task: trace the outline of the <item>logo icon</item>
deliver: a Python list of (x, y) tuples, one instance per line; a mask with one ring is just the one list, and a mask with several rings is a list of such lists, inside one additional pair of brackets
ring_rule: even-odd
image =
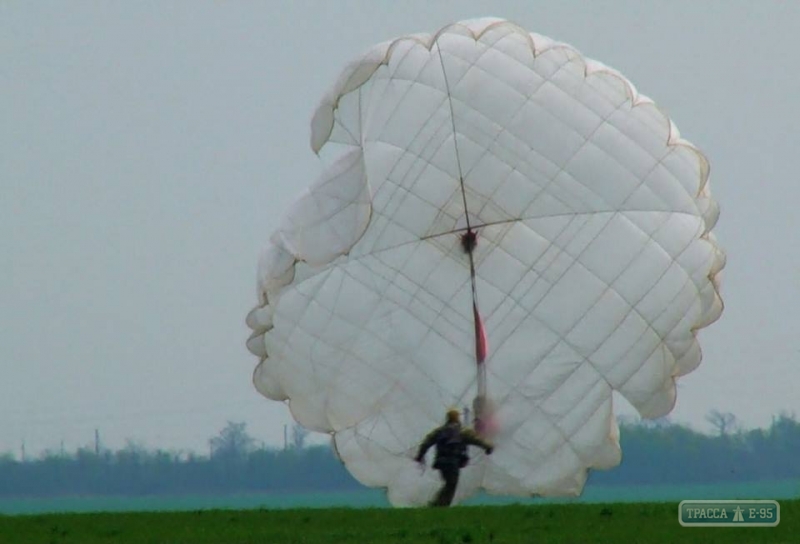
[(684, 500), (679, 505), (679, 523), (685, 527), (708, 527), (712, 526), (723, 527), (773, 527), (778, 525), (780, 520), (780, 507), (778, 502), (774, 500)]

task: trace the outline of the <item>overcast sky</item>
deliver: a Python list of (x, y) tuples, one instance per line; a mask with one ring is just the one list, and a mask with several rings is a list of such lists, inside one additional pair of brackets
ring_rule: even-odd
[(574, 45), (586, 55), (618, 69), (670, 114), (683, 135), (707, 153), (712, 166), (712, 189), (723, 211), (716, 233), (729, 258), (722, 279), (726, 309), (720, 321), (699, 335), (706, 357), (698, 370), (681, 380), (673, 419), (706, 430), (705, 415), (712, 409), (734, 412), (747, 427), (768, 425), (773, 414), (800, 410), (800, 311), (800, 191), (798, 174), (800, 127), (800, 2), (670, 1), (657, 2), (471, 1), (254, 2), (220, 1), (97, 2), (3, 2), (0, 6), (0, 451), (18, 452), (23, 440), (31, 453), (63, 444), (68, 450), (90, 442), (97, 427), (106, 446), (122, 447), (128, 437), (150, 446), (207, 450), (207, 440), (230, 420), (247, 422), (251, 433), (269, 444), (280, 444), (288, 409), (258, 396), (250, 382), (256, 360), (245, 348), (245, 315), (254, 304), (256, 258), (285, 208), (322, 168), (308, 146), (310, 114), (345, 64), (373, 43), (407, 33), (430, 32), (459, 19), (490, 15), (509, 18), (525, 28)]

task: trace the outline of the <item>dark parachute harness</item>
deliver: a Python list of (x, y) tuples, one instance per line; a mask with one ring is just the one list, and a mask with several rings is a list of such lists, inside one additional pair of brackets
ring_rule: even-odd
[(416, 459), (420, 463), (430, 447), (436, 446), (436, 456), (433, 465), (434, 469), (451, 468), (463, 468), (468, 464), (469, 460), (467, 449), (469, 445), (478, 446), (491, 453), (492, 445), (478, 436), (473, 430), (463, 428), (459, 422), (448, 422), (427, 435), (420, 446)]
[(461, 426), (456, 423), (449, 423), (442, 427), (436, 440), (437, 454), (433, 466), (436, 469), (446, 466), (455, 466), (462, 468), (466, 466), (469, 460), (467, 452), (467, 442), (461, 437), (462, 431)]

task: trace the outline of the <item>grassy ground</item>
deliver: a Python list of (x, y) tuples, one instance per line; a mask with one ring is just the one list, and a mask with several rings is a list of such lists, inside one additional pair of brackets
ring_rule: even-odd
[(663, 503), (563, 504), (486, 506), (465, 506), (445, 510), (423, 509), (335, 509), (255, 510), (241, 511), (203, 510), (192, 512), (74, 514), (44, 514), (24, 516), (0, 516), (0, 544), (162, 544), (228, 544), (327, 543), (358, 544), (381, 543), (437, 544), (504, 543), (742, 543), (755, 542), (792, 543), (800, 541), (800, 500), (782, 500), (780, 525), (773, 528), (684, 528), (678, 524), (676, 502)]

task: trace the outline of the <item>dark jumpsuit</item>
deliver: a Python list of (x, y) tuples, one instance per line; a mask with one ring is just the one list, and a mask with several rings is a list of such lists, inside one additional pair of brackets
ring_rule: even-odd
[(453, 499), (459, 479), (460, 469), (466, 466), (469, 460), (467, 452), (467, 445), (473, 445), (483, 448), (487, 453), (491, 453), (493, 446), (479, 437), (472, 429), (464, 428), (458, 422), (449, 422), (429, 433), (422, 442), (415, 460), (421, 463), (427, 451), (433, 446), (436, 445), (436, 455), (433, 468), (438, 469), (445, 483), (432, 502), (430, 506), (449, 506)]

